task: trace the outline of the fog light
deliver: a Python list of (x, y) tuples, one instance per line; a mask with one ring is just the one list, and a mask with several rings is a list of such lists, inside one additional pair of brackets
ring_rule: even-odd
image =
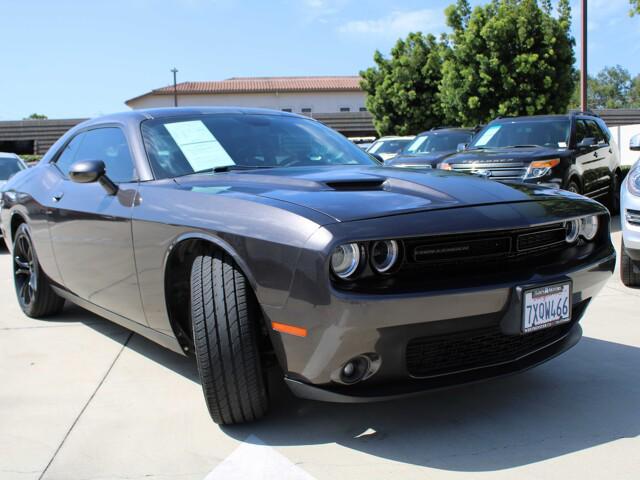
[(347, 384), (352, 384), (360, 381), (365, 378), (369, 372), (370, 362), (366, 356), (362, 355), (349, 360), (343, 367), (340, 376), (341, 381)]

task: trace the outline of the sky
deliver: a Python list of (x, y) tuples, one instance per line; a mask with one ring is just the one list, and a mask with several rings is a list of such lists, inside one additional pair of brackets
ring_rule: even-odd
[[(84, 118), (128, 109), (123, 101), (172, 82), (170, 68), (178, 68), (178, 81), (216, 80), (240, 76), (352, 75), (372, 65), (375, 49), (387, 53), (398, 38), (412, 31), (438, 34), (447, 30), (443, 11), (453, 0), (76, 0), (0, 0), (0, 120), (20, 119), (36, 112), (52, 118)], [(605, 66), (622, 65), (634, 75), (640, 73), (640, 16), (628, 17), (628, 0), (589, 0), (589, 70), (592, 75)], [(578, 0), (573, 0), (574, 35), (577, 39), (580, 14)]]

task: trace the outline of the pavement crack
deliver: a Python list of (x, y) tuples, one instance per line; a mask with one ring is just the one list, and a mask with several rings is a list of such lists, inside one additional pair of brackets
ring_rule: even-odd
[(123, 344), (107, 370), (96, 387), (67, 431), (42, 472), (38, 478), (38, 480), (42, 480), (45, 475), (76, 425), (103, 384), (126, 347), (135, 333), (130, 332), (126, 340)]

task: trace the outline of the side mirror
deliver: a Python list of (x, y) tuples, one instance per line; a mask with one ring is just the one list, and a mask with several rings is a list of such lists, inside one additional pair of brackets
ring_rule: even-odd
[(633, 151), (640, 151), (640, 134), (637, 134), (630, 138), (629, 149)]
[(92, 183), (99, 182), (109, 195), (115, 195), (118, 191), (118, 186), (106, 176), (106, 168), (104, 162), (99, 160), (77, 161), (70, 168), (68, 174), (70, 179), (76, 183)]
[(577, 148), (581, 148), (582, 149), (592, 147), (596, 145), (597, 143), (595, 138), (593, 137), (585, 137), (584, 139), (577, 144)]
[(468, 145), (467, 143), (459, 143), (457, 146), (457, 152), (460, 152), (466, 150)]

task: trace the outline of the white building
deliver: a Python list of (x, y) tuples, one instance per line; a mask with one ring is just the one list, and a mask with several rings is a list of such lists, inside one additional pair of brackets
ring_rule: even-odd
[[(360, 87), (360, 76), (317, 76), (313, 77), (236, 77), (219, 81), (189, 82), (178, 83), (176, 89), (178, 106), (230, 106), (268, 108), (310, 115), (359, 112), (366, 112), (365, 103), (365, 94)], [(174, 106), (174, 88), (172, 85), (156, 89), (128, 100), (124, 103), (133, 109)]]

